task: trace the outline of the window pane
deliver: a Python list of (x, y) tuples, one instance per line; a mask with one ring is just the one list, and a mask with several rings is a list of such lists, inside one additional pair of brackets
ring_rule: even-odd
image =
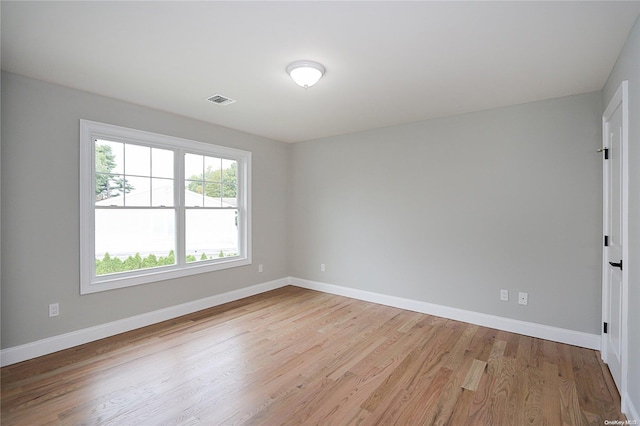
[(103, 140), (95, 140), (95, 156), (94, 160), (95, 182), (95, 189), (96, 201), (100, 201), (121, 195), (121, 188), (122, 178), (120, 175), (123, 169), (122, 164), (124, 145), (125, 144)]
[(152, 188), (151, 195), (151, 200), (152, 206), (174, 206), (174, 181), (171, 179), (160, 179), (152, 178), (151, 181)]
[(222, 193), (223, 203), (227, 206), (231, 206), (235, 207), (238, 206), (237, 199), (237, 162), (232, 160), (223, 160), (223, 169), (222, 173), (223, 179), (223, 188)]
[(185, 154), (185, 178), (193, 180), (203, 180), (204, 163), (203, 162), (204, 160), (202, 155), (189, 154)]
[(186, 219), (186, 250), (187, 262), (192, 262), (223, 257), (238, 256), (238, 229), (236, 223), (237, 210), (212, 210), (188, 209), (185, 211)]
[(221, 182), (221, 172), (220, 174), (221, 166), (221, 159), (213, 157), (204, 157), (205, 165), (205, 171), (206, 171), (204, 179), (208, 181), (217, 182)]
[(187, 207), (203, 207), (203, 185), (202, 181), (185, 181), (185, 194), (184, 205)]
[(174, 152), (169, 150), (154, 148), (152, 148), (152, 176), (162, 178), (174, 178), (174, 166), (173, 162)]
[(125, 175), (150, 176), (151, 172), (151, 147), (140, 146), (131, 144), (125, 144)]
[(95, 205), (106, 206), (116, 205), (120, 206), (124, 205), (123, 188), (124, 179), (121, 175), (105, 174), (96, 174), (95, 178), (96, 186), (96, 190)]
[(223, 161), (222, 159), (222, 166), (225, 173), (225, 176), (234, 177), (234, 179), (237, 174), (237, 161), (233, 160), (224, 159)]
[(238, 200), (235, 196), (234, 198), (228, 197), (224, 197), (222, 200), (222, 207), (238, 207)]
[(103, 275), (107, 274), (174, 264), (175, 260), (175, 210), (121, 209), (95, 209), (95, 241), (96, 275)]
[(122, 174), (123, 172), (124, 144), (122, 143), (103, 140), (97, 139), (99, 140), (95, 140), (95, 171), (98, 173), (103, 173)]
[(204, 197), (205, 207), (222, 207), (221, 198), (220, 199), (221, 189), (221, 182), (206, 182), (205, 185), (205, 192), (206, 196)]
[(135, 177), (127, 176), (126, 178), (125, 197), (125, 206), (140, 206), (147, 207), (151, 205), (151, 179), (143, 177)]

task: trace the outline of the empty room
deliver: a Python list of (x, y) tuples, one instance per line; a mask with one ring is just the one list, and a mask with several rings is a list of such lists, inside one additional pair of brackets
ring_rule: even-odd
[(1, 1), (0, 265), (1, 425), (630, 425), (640, 420), (640, 1), (352, 1)]

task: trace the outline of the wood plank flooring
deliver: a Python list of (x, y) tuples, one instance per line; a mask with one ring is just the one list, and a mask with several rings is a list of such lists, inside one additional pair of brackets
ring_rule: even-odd
[(287, 287), (1, 369), (1, 425), (424, 425), (603, 425), (605, 420), (625, 420), (619, 410), (620, 402), (610, 375), (595, 351), (294, 287)]

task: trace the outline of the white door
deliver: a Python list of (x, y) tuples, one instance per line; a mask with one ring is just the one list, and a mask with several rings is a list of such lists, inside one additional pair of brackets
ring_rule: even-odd
[(603, 315), (602, 358), (608, 365), (615, 382), (621, 394), (625, 388), (626, 362), (626, 335), (627, 281), (628, 273), (626, 269), (627, 265), (627, 185), (628, 181), (626, 157), (627, 143), (627, 119), (626, 82), (623, 83), (607, 108), (603, 116), (603, 149), (604, 169), (603, 177), (604, 185), (603, 192), (604, 218), (603, 283)]

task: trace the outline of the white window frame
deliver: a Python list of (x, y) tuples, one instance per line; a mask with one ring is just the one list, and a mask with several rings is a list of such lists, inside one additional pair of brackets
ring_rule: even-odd
[[(118, 126), (80, 119), (80, 293), (86, 294), (183, 277), (251, 264), (251, 152)], [(175, 246), (176, 264), (172, 265), (99, 276), (95, 274), (95, 139), (102, 139), (172, 150), (174, 154), (174, 182), (176, 206), (176, 242)], [(184, 153), (199, 154), (237, 161), (238, 167), (238, 256), (186, 263), (184, 251), (185, 231), (185, 207), (183, 202), (185, 189), (184, 160)]]

